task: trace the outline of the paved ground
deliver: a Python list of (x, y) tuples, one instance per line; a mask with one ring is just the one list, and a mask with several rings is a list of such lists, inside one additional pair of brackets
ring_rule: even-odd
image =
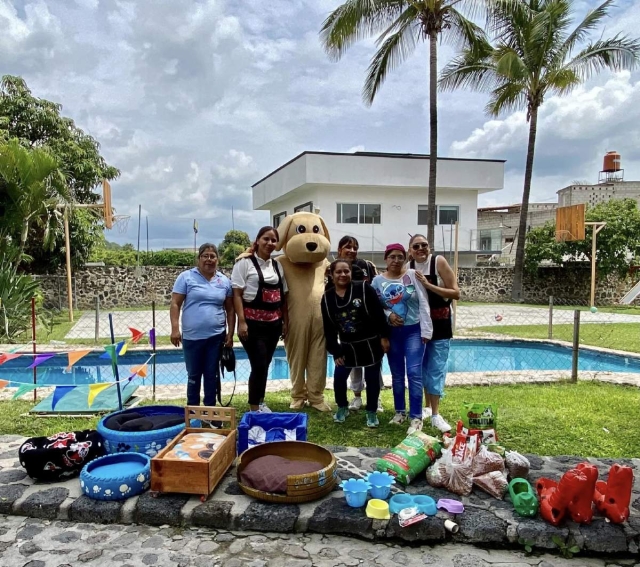
[(453, 567), (568, 567), (623, 566), (640, 565), (633, 560), (605, 560), (579, 557), (569, 560), (547, 554), (525, 555), (522, 551), (482, 550), (463, 544), (449, 544), (436, 547), (402, 547), (392, 544), (376, 544), (338, 536), (265, 533), (261, 534), (240, 533), (202, 528), (183, 529), (168, 527), (126, 526), (106, 526), (94, 524), (28, 519), (11, 516), (0, 516), (0, 561), (3, 567), (74, 567), (88, 565), (107, 567), (169, 566), (176, 567), (281, 567), (324, 567), (353, 566), (392, 567), (396, 565), (407, 567), (421, 567), (425, 565)]
[[(548, 309), (505, 304), (496, 305), (458, 306), (456, 327), (459, 331), (488, 326), (523, 325), (547, 325), (549, 320)], [(152, 327), (152, 313), (149, 309), (137, 311), (116, 311), (113, 316), (115, 336), (126, 336), (130, 334), (128, 328), (130, 326), (146, 331)], [(581, 324), (621, 323), (640, 322), (640, 315), (609, 313), (592, 313), (584, 310), (581, 314)], [(67, 334), (66, 339), (95, 338), (96, 317), (94, 311), (85, 311)], [(156, 327), (158, 336), (169, 336), (171, 328), (168, 310), (157, 310), (156, 315)], [(573, 310), (555, 309), (553, 316), (553, 324), (573, 324)], [(99, 314), (99, 337), (109, 338), (108, 310)], [(499, 315), (503, 318), (498, 322), (495, 315)]]

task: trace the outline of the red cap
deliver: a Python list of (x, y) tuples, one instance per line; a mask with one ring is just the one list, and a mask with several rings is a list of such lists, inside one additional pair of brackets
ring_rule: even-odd
[(405, 256), (406, 258), (406, 251), (403, 245), (399, 243), (394, 243), (386, 246), (384, 256), (385, 260), (390, 253), (390, 252), (394, 251), (398, 251), (402, 252)]

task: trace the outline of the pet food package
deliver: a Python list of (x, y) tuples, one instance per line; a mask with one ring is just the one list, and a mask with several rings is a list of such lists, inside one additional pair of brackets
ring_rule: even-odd
[(530, 463), (526, 457), (515, 451), (507, 451), (505, 455), (505, 461), (508, 474), (510, 479), (517, 478), (521, 478), (526, 479), (530, 470)]
[(387, 472), (394, 477), (401, 483), (407, 485), (437, 459), (441, 452), (441, 445), (438, 439), (425, 434), (420, 431), (417, 431), (405, 438), (403, 442), (398, 445), (376, 462), (376, 471)]
[[(470, 453), (466, 452), (467, 458), (456, 457), (453, 453), (453, 451), (445, 450), (441, 459), (435, 465), (439, 467), (445, 482), (444, 488), (453, 493), (462, 496), (471, 494), (473, 485), (473, 480), (472, 459), (469, 457)], [(464, 449), (458, 454), (465, 455)]]
[(469, 429), (465, 427), (463, 422), (459, 420), (457, 424), (456, 434), (463, 434), (469, 436), (477, 436), (480, 443), (485, 444), (497, 443), (497, 434), (495, 428), (483, 429)]
[(27, 439), (18, 450), (18, 456), (20, 463), (30, 477), (37, 480), (48, 481), (65, 479), (79, 474), (84, 465), (92, 460), (105, 454), (102, 437), (96, 431), (90, 430), (58, 433), (47, 437), (35, 437)]
[(478, 451), (473, 460), (473, 471), (474, 477), (483, 475), (490, 472), (497, 471), (503, 473), (505, 472), (505, 466), (504, 459), (497, 453), (489, 451), (485, 446), (481, 446), (480, 450)]
[(502, 500), (508, 487), (508, 482), (504, 473), (499, 471), (492, 471), (473, 478), (473, 484), (477, 486), (495, 498)]
[(487, 430), (492, 429), (497, 432), (497, 426), (498, 410), (497, 405), (484, 403), (463, 403), (462, 408), (461, 415), (463, 426), (470, 430)]

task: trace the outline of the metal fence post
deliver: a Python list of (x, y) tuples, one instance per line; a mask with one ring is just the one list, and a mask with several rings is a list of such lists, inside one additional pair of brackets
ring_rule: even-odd
[(575, 310), (574, 313), (573, 341), (572, 356), (572, 362), (571, 381), (575, 384), (578, 380), (578, 371), (579, 349), (580, 321), (580, 310)]
[[(154, 334), (154, 340), (152, 346), (152, 351), (154, 355), (152, 365), (152, 398), (155, 403), (156, 397), (156, 341), (157, 339)], [(152, 302), (152, 327), (154, 330), (155, 335), (156, 323), (156, 303), (154, 299)]]
[(551, 339), (553, 338), (553, 296), (549, 296), (549, 312), (548, 333), (548, 338)]
[(98, 295), (95, 298), (95, 328), (94, 339), (95, 343), (99, 343), (100, 333), (100, 301)]
[[(36, 301), (35, 297), (31, 297), (31, 311), (32, 333), (32, 349), (34, 356), (34, 363), (36, 358), (37, 349), (36, 320)], [(34, 365), (33, 372), (33, 382), (34, 386), (37, 385), (37, 369)], [(34, 389), (33, 394), (33, 402), (36, 403), (37, 399), (37, 389)]]

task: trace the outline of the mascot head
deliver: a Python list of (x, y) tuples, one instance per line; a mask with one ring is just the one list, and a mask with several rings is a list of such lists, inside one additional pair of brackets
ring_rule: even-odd
[(283, 250), (288, 259), (294, 263), (314, 263), (319, 262), (326, 258), (330, 251), (330, 236), (323, 219), (318, 215), (306, 212), (299, 212), (285, 217), (284, 221), (279, 225), (278, 230), (279, 241), (275, 250)]

